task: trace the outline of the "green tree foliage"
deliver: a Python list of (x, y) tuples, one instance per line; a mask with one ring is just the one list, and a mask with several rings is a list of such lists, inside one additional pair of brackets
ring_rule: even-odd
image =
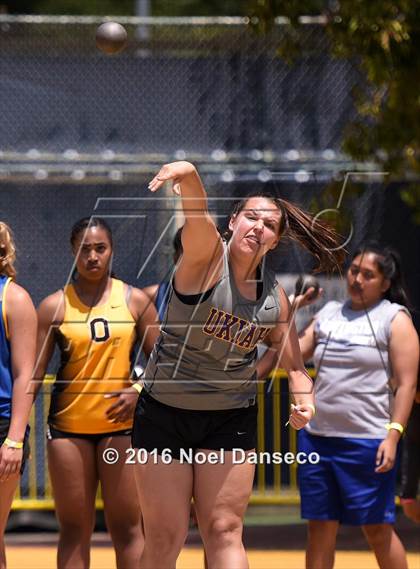
[[(343, 149), (356, 160), (374, 160), (394, 178), (418, 178), (420, 171), (420, 11), (418, 0), (383, 0), (379, 2), (363, 0), (322, 1), (305, 0), (282, 2), (274, 0), (250, 0), (249, 7), (256, 31), (265, 32), (270, 30), (276, 16), (288, 16), (291, 23), (278, 52), (288, 61), (300, 53), (300, 29), (299, 16), (317, 13), (325, 16), (325, 31), (330, 40), (331, 54), (335, 57), (351, 58), (358, 63), (368, 82), (367, 86), (354, 94), (358, 117), (346, 128)], [(414, 208), (416, 221), (420, 222), (420, 187), (414, 184), (402, 192), (402, 196), (408, 204)]]

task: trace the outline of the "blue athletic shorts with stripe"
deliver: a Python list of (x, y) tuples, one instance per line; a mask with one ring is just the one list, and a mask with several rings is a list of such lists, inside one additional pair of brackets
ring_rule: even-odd
[(395, 491), (397, 466), (385, 473), (375, 473), (376, 452), (382, 439), (365, 439), (316, 436), (302, 430), (298, 434), (298, 450), (307, 454), (318, 453), (321, 458), (317, 464), (306, 463), (299, 466), (298, 477), (301, 499), (301, 515), (303, 519), (318, 520), (336, 520), (343, 524), (360, 526), (366, 524), (395, 523)]

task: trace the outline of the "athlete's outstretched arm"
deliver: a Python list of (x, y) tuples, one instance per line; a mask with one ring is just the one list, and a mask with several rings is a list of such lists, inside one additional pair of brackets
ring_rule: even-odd
[(314, 409), (313, 383), (304, 366), (299, 344), (299, 340), (294, 322), (292, 318), (292, 309), (284, 290), (280, 288), (279, 292), (280, 310), (280, 318), (277, 324), (268, 337), (272, 349), (276, 349), (277, 355), (277, 360), (274, 367), (280, 365), (286, 370), (289, 380), (289, 388), (295, 402), (296, 406), (293, 410), (290, 417), (290, 423), (294, 428), (299, 429), (303, 427), (312, 418)]
[[(11, 441), (19, 443), (23, 441), (33, 401), (33, 396), (30, 384), (34, 368), (37, 323), (36, 312), (29, 294), (21, 286), (11, 282), (6, 290), (5, 299), (7, 325), (9, 333), (13, 382), (11, 419), (7, 437)], [(0, 480), (5, 481), (10, 476), (16, 475), (20, 469), (23, 451), (4, 444), (0, 449)]]
[(209, 213), (207, 195), (195, 166), (188, 162), (180, 161), (164, 165), (159, 172), (149, 184), (149, 188), (153, 193), (157, 190), (167, 181), (172, 181), (174, 192), (181, 196), (185, 222), (182, 232), (183, 255), (176, 271), (176, 284), (178, 292), (186, 294), (191, 294), (202, 291), (213, 286), (219, 277), (223, 250), (222, 241), (214, 221)]

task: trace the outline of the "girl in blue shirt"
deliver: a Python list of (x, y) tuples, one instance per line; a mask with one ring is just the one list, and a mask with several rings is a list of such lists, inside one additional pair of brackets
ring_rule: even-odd
[(34, 306), (28, 293), (14, 282), (16, 271), (14, 266), (15, 258), (15, 248), (10, 228), (4, 223), (0, 221), (0, 568), (6, 567), (4, 543), (4, 532), (16, 488), (23, 468), (23, 464), (29, 453), (26, 440), (28, 419), (33, 400), (33, 391), (30, 384), (34, 367), (37, 320)]

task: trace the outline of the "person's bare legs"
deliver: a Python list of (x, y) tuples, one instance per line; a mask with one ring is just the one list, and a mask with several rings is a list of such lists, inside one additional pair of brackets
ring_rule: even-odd
[(95, 521), (95, 500), (98, 483), (98, 476), (96, 466), (95, 444), (91, 441), (74, 438), (62, 438), (49, 441), (47, 445), (49, 469), (55, 502), (56, 512), (60, 528), (57, 558), (58, 569), (88, 569), (90, 564), (90, 543)]
[(192, 484), (193, 470), (191, 465), (172, 460), (170, 464), (164, 464), (159, 456), (157, 462), (154, 456), (149, 455), (148, 464), (137, 464), (136, 469), (136, 480), (142, 512), (145, 538), (145, 545), (140, 562), (141, 569), (175, 569), (177, 559), (185, 541), (188, 532), (192, 492)]
[(0, 569), (6, 569), (6, 560), (4, 538), (4, 534), (13, 499), (20, 477), (20, 475), (16, 475), (3, 482), (0, 482)]
[[(140, 506), (135, 480), (135, 464), (126, 464), (127, 456), (126, 451), (131, 445), (129, 436), (116, 436), (103, 439), (99, 442), (97, 449), (97, 466), (102, 489), (102, 493), (106, 523), (114, 545), (116, 557), (116, 564), (118, 569), (137, 569), (140, 565), (140, 559), (144, 544)], [(120, 458), (116, 464), (107, 464), (103, 459), (103, 452), (108, 447), (116, 449)]]
[(418, 524), (420, 523), (420, 501), (418, 500), (412, 500), (414, 501), (406, 502), (402, 503), (402, 507), (405, 515), (407, 517), (414, 522)]
[[(207, 563), (210, 569), (245, 569), (249, 567), (246, 553), (242, 542), (243, 520), (252, 490), (255, 466), (249, 463), (237, 464), (232, 464), (232, 452), (226, 450), (224, 463), (194, 465), (194, 501), (200, 530), (205, 547)], [(216, 451), (200, 450), (207, 454)]]
[(330, 520), (308, 520), (308, 539), (306, 553), (306, 569), (332, 569), (334, 565), (336, 540), (337, 533), (339, 525), (338, 521)]
[(361, 527), (370, 546), (374, 552), (380, 569), (408, 569), (405, 549), (391, 524), (368, 524)]

